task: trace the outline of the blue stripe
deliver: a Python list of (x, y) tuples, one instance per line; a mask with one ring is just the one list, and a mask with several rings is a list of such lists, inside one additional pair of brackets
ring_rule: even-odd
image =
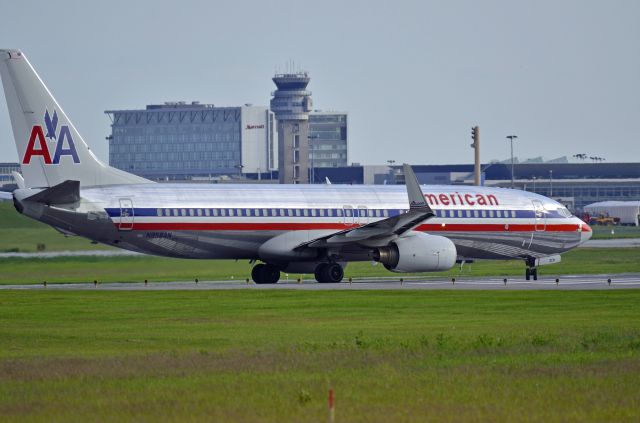
[[(231, 209), (235, 217), (345, 217), (349, 218), (358, 217), (368, 217), (381, 218), (397, 216), (407, 209), (386, 209), (388, 215), (384, 216), (383, 209), (304, 209), (278, 208), (274, 209), (254, 208), (214, 208), (201, 209), (191, 208), (133, 208), (133, 215), (141, 217), (230, 217)], [(496, 210), (458, 209), (453, 210), (447, 209), (432, 209), (438, 218), (473, 219), (479, 218), (490, 219), (501, 219), (508, 218), (531, 219), (535, 217), (535, 212), (531, 210), (515, 210), (515, 217), (513, 210), (500, 210), (500, 217)], [(119, 217), (121, 213), (121, 208), (106, 208), (105, 210), (110, 217)], [(566, 218), (556, 211), (545, 211), (546, 218)], [(197, 215), (197, 210), (201, 210), (202, 215)], [(174, 210), (178, 210), (178, 216), (174, 215)], [(205, 210), (209, 210), (209, 216), (206, 215)], [(307, 211), (307, 216), (303, 215), (305, 210)], [(127, 209), (130, 215), (132, 209)], [(158, 209), (162, 215), (158, 216)], [(346, 211), (347, 216), (343, 216)], [(217, 213), (213, 214), (215, 209)]]

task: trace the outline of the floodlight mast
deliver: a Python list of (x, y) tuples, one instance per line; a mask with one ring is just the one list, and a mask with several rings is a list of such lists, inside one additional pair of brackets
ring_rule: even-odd
[(510, 136), (506, 136), (506, 138), (510, 139), (511, 155), (511, 187), (513, 190), (514, 186), (514, 165), (513, 144), (513, 140), (518, 138), (518, 136), (516, 135), (508, 135)]

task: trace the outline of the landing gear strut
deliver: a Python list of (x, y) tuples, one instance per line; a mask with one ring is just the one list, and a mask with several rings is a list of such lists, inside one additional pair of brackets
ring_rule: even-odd
[(316, 267), (315, 272), (315, 278), (318, 282), (323, 283), (337, 283), (341, 282), (344, 276), (344, 271), (341, 265), (337, 263), (321, 263)]
[(526, 265), (525, 276), (526, 280), (530, 280), (532, 276), (534, 281), (537, 281), (538, 277), (537, 268), (535, 265), (535, 259), (527, 259), (526, 261)]
[(275, 266), (268, 264), (258, 264), (253, 267), (251, 275), (253, 281), (257, 284), (273, 284), (277, 283), (280, 277), (280, 269)]

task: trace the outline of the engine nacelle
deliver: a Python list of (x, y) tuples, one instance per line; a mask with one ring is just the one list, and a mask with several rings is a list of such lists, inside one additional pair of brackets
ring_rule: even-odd
[(456, 248), (452, 241), (445, 237), (417, 232), (412, 231), (405, 236), (395, 241), (388, 246), (377, 249), (373, 255), (374, 260), (383, 264), (388, 270), (396, 272), (426, 272), (447, 270), (451, 268), (455, 265), (457, 254)]

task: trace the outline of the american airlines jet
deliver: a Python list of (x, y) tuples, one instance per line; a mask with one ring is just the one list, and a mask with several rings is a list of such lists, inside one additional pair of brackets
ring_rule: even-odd
[(14, 175), (18, 185), (12, 196), (16, 209), (23, 214), (52, 226), (66, 234), (80, 235), (94, 241), (134, 251), (161, 256), (197, 259), (247, 259), (253, 264), (252, 277), (256, 283), (277, 283), (282, 271), (314, 274), (318, 282), (341, 282), (346, 264), (351, 261), (377, 261), (393, 272), (429, 272), (449, 269), (458, 261), (481, 259), (516, 259), (524, 261), (527, 279), (537, 279), (537, 266), (560, 261), (560, 254), (591, 238), (591, 229), (556, 201), (532, 193), (509, 189), (468, 186), (420, 186), (410, 166), (404, 164), (406, 186), (172, 184), (156, 183), (111, 167), (98, 160), (22, 53), (17, 50), (0, 50), (0, 71), (22, 172)]

